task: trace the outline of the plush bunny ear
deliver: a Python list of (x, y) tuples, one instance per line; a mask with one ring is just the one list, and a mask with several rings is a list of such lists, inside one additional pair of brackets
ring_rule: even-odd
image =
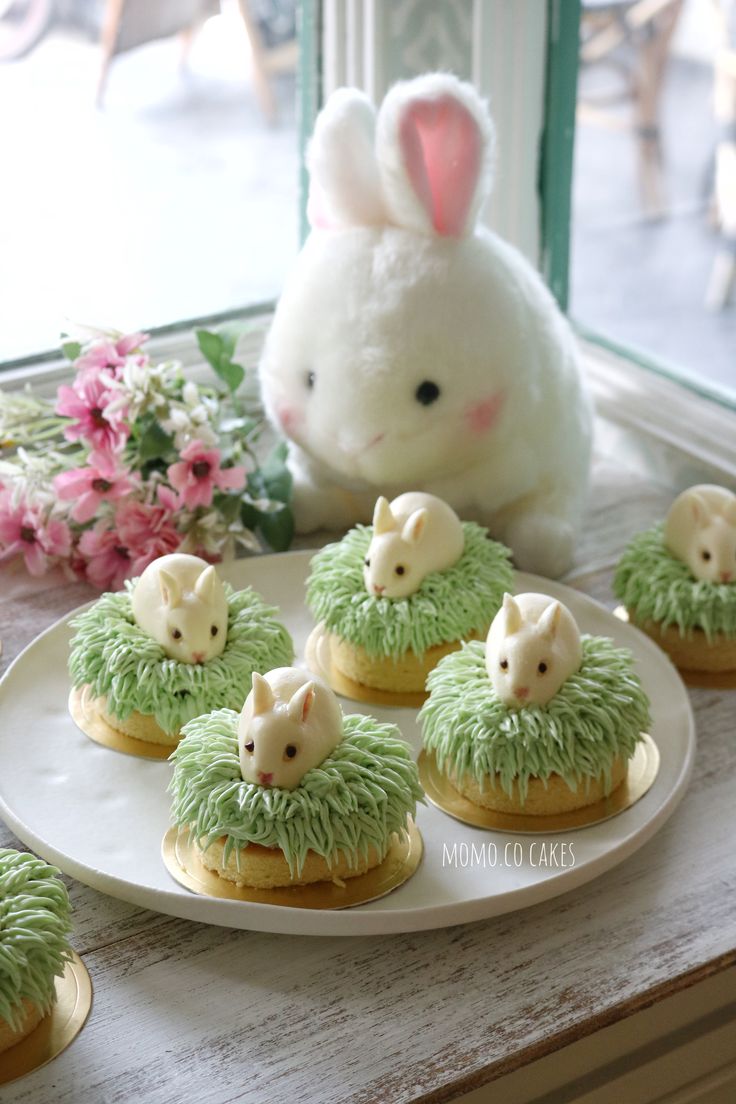
[(305, 723), (308, 717), (314, 701), (315, 695), (315, 686), (313, 682), (309, 681), (297, 690), (290, 699), (288, 707), (288, 714), (290, 719), (298, 723)]
[(511, 594), (507, 593), (504, 594), (503, 603), (503, 609), (505, 616), (505, 635), (508, 636), (518, 632), (522, 625), (523, 620), (520, 607)]
[(159, 569), (159, 583), (162, 601), (167, 608), (174, 608), (180, 604), (181, 598), (181, 587), (179, 581), (171, 574), (164, 569)]
[(210, 603), (214, 600), (216, 580), (216, 573), (213, 565), (209, 565), (200, 574), (195, 583), (194, 590), (195, 594), (206, 602)]
[(366, 96), (356, 89), (343, 88), (334, 92), (317, 118), (307, 155), (307, 166), (311, 176), (308, 209), (310, 224), (316, 228), (332, 228), (349, 225), (378, 225), (386, 222), (374, 147), (375, 109)]
[(397, 84), (387, 94), (378, 116), (376, 148), (385, 202), (391, 217), (397, 224), (421, 232), (456, 237), (472, 231), (482, 205), (490, 191), (494, 138), (493, 125), (483, 102), (471, 86), (448, 74), (429, 74), (411, 81)]
[(380, 535), (389, 532), (395, 528), (395, 519), (392, 513), (390, 505), (388, 501), (383, 495), (377, 499), (374, 510), (373, 521), (374, 535)]
[(266, 679), (256, 672), (253, 672), (252, 679), (252, 708), (253, 716), (259, 716), (267, 712), (273, 708), (274, 700), (273, 692), (270, 685)]

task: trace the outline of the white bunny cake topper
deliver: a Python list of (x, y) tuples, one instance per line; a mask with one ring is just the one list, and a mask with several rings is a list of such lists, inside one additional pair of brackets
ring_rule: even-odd
[(718, 485), (701, 484), (686, 489), (673, 502), (666, 517), (664, 537), (665, 546), (677, 558), (687, 564), (695, 579), (719, 583), (736, 583), (736, 494)]
[(491, 625), (486, 642), (486, 666), (491, 683), (500, 700), (510, 707), (521, 708), (528, 705), (545, 705), (553, 698), (567, 679), (580, 668), (582, 657), (580, 632), (572, 614), (564, 604), (544, 594), (526, 593), (514, 597), (507, 593), (502, 604)]
[(135, 623), (160, 644), (167, 656), (184, 663), (204, 663), (221, 654), (227, 644), (228, 606), (224, 589), (214, 567), (199, 557), (181, 553), (173, 553), (158, 558), (146, 567), (133, 588), (131, 602)]
[(437, 496), (409, 491), (390, 502), (382, 496), (376, 502), (373, 519), (373, 535), (364, 562), (364, 582), (369, 593), (378, 597), (401, 598), (416, 592), (424, 579), (431, 572), (447, 570), (461, 558), (464, 547), (464, 535), (461, 522), (453, 510)]
[(341, 709), (334, 693), (318, 678), (298, 668), (277, 668), (263, 676), (253, 673), (252, 687), (239, 718), (238, 729), (239, 756), (242, 776), (246, 781), (265, 786), (294, 789), (309, 770), (319, 765), (343, 739), (343, 719)]
[(322, 527), (339, 529), (370, 520), (376, 497), (419, 489), (442, 498), (461, 516), (478, 520), (513, 548), (518, 567), (557, 575), (568, 567), (587, 485), (591, 416), (571, 331), (537, 272), (520, 253), (477, 222), (490, 188), (495, 133), (485, 105), (472, 87), (447, 74), (432, 74), (392, 87), (378, 113), (363, 93), (345, 88), (332, 95), (317, 120), (309, 154), (312, 231), (287, 282), (276, 311), (260, 365), (262, 393), (270, 418), (288, 439), (297, 526), (302, 532)]

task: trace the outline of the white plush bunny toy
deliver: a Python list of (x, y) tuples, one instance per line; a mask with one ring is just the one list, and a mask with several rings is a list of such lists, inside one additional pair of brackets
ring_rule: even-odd
[(362, 92), (345, 88), (333, 94), (317, 120), (308, 158), (311, 177), (310, 214), (312, 229), (278, 304), (260, 366), (263, 399), (272, 421), (288, 439), (297, 529), (344, 528), (369, 519), (378, 493), (391, 499), (408, 490), (422, 490), (446, 500), (464, 519), (477, 519), (512, 547), (518, 567), (557, 576), (569, 567), (588, 477), (591, 417), (571, 331), (536, 271), (517, 250), (477, 223), (491, 184), (494, 133), (486, 107), (472, 87), (447, 74), (432, 74), (392, 87), (378, 114)]

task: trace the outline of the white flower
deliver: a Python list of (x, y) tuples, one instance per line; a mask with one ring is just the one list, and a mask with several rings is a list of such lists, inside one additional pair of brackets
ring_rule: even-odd
[(34, 397), (28, 389), (26, 392), (8, 393), (0, 390), (0, 445), (13, 437), (12, 430), (49, 415), (49, 408)]
[(15, 506), (22, 500), (50, 510), (59, 505), (52, 483), (54, 477), (64, 466), (57, 454), (52, 451), (44, 452), (28, 452), (25, 448), (19, 447), (13, 461), (0, 461), (0, 481), (10, 492), (11, 500)]
[(168, 433), (173, 434), (176, 448), (180, 453), (192, 440), (202, 440), (206, 446), (218, 445), (218, 436), (210, 420), (217, 409), (217, 403), (199, 396), (196, 384), (186, 383), (184, 389), (183, 397), (186, 402), (170, 402), (168, 416), (161, 420), (161, 425)]
[(120, 391), (119, 395), (110, 402), (108, 410), (127, 409), (129, 420), (134, 421), (145, 411), (160, 412), (167, 408), (170, 401), (168, 393), (172, 388), (180, 371), (180, 362), (170, 361), (155, 365), (137, 356), (126, 357), (125, 363), (117, 378), (108, 377), (110, 389)]

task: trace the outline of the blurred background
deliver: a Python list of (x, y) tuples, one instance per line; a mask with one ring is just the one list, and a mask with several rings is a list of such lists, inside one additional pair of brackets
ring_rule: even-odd
[[(157, 326), (274, 299), (298, 246), (297, 0), (0, 0), (0, 147), (4, 152), (0, 202), (0, 361), (54, 348), (66, 320), (127, 328)], [(736, 386), (736, 7), (732, 0), (583, 0), (574, 176), (570, 312), (578, 324), (690, 371), (704, 382)]]

